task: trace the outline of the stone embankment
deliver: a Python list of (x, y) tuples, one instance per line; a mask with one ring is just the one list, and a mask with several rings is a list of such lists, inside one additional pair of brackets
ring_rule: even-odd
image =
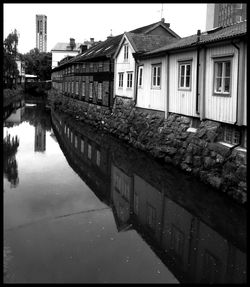
[(108, 108), (99, 107), (93, 104), (88, 104), (77, 100), (62, 96), (52, 90), (49, 94), (49, 99), (54, 109), (58, 109), (68, 113), (76, 118), (108, 132), (127, 142), (133, 146), (149, 153), (156, 158), (180, 168), (185, 171), (198, 177), (204, 182), (235, 199), (238, 203), (245, 204), (247, 200), (246, 175), (246, 153), (235, 148), (229, 148), (223, 145), (218, 142), (221, 135), (221, 127), (220, 123), (206, 120), (201, 123), (196, 133), (186, 132), (190, 125), (190, 118), (176, 114), (172, 114), (166, 119), (159, 115), (142, 111), (136, 109), (133, 100), (117, 97), (114, 102), (112, 110)]

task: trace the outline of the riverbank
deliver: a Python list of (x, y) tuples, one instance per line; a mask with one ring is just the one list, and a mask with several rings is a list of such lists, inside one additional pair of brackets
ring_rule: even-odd
[(15, 102), (20, 100), (24, 98), (24, 92), (22, 87), (19, 87), (15, 89), (4, 89), (3, 92), (3, 106), (4, 108)]
[(236, 147), (230, 148), (220, 143), (219, 141), (221, 129), (220, 123), (207, 120), (203, 121), (195, 133), (186, 131), (190, 126), (190, 118), (176, 114), (172, 114), (166, 119), (160, 114), (156, 114), (136, 109), (134, 103), (131, 99), (116, 97), (112, 110), (92, 104), (86, 103), (60, 95), (56, 91), (50, 90), (48, 98), (49, 102), (54, 109), (63, 111), (80, 120), (110, 133), (114, 135), (135, 147), (151, 154), (157, 159), (172, 165), (184, 171), (197, 177), (203, 182), (226, 194), (239, 203), (243, 204), (247, 203), (246, 173), (246, 151)]

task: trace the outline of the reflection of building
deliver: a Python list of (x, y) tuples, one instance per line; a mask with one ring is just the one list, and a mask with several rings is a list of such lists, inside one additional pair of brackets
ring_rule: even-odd
[(216, 27), (229, 25), (238, 22), (245, 20), (246, 20), (247, 16), (246, 11), (246, 3), (224, 3), (216, 4), (212, 3), (214, 4), (207, 4), (206, 28), (206, 30), (209, 30)]
[(100, 199), (108, 204), (112, 209), (118, 232), (135, 229), (167, 267), (182, 283), (246, 283), (246, 277), (246, 235), (244, 222), (245, 214), (233, 205), (229, 206), (223, 204), (223, 200), (218, 195), (217, 207), (211, 203), (209, 192), (198, 189), (196, 184), (179, 176), (175, 176), (174, 171), (170, 172), (157, 165), (155, 161), (144, 157), (139, 153), (133, 152), (128, 147), (124, 147), (109, 137), (107, 141), (102, 133), (101, 136), (90, 128), (82, 129), (78, 121), (70, 120), (66, 117), (62, 117), (58, 114), (52, 113), (52, 120), (58, 141), (68, 160), (86, 183)]
[(39, 49), (39, 52), (47, 52), (47, 16), (45, 15), (36, 15), (36, 48)]
[(40, 123), (38, 123), (35, 128), (35, 139), (34, 150), (37, 151), (42, 152), (46, 150), (46, 131), (42, 126)]

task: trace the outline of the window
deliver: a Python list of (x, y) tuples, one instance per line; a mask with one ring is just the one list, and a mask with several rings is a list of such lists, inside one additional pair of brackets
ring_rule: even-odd
[(128, 72), (127, 75), (127, 88), (132, 88), (132, 81), (133, 73), (132, 72)]
[(122, 188), (123, 187), (121, 191), (122, 196), (126, 199), (129, 200), (129, 184), (124, 178), (123, 180), (123, 184)]
[(156, 220), (156, 211), (154, 207), (152, 207), (148, 202), (147, 205), (147, 225), (153, 230), (155, 230)]
[(161, 65), (159, 64), (157, 65), (153, 65), (152, 68), (152, 88), (160, 88), (161, 80)]
[(124, 45), (124, 60), (128, 60), (128, 45), (126, 45), (128, 44)]
[(229, 95), (230, 91), (230, 87), (231, 67), (231, 61), (229, 60), (219, 60), (214, 62), (214, 93), (218, 94)]
[(228, 125), (226, 125), (225, 127), (224, 125), (223, 141), (227, 143), (235, 145), (235, 144), (239, 144), (240, 142), (240, 131), (233, 127)]
[(97, 166), (100, 166), (100, 152), (98, 149), (96, 152), (96, 162)]
[(81, 139), (81, 152), (84, 153), (84, 141), (85, 140)]
[(121, 88), (123, 87), (123, 77), (124, 73), (119, 73), (119, 82), (118, 87)]
[(142, 87), (142, 82), (143, 84), (142, 80), (143, 68), (141, 65), (138, 70), (138, 80), (139, 78), (138, 85), (140, 87)]
[(98, 100), (102, 100), (102, 83), (98, 83)]
[(191, 89), (191, 62), (181, 62), (183, 63), (179, 63), (179, 88), (182, 89)]

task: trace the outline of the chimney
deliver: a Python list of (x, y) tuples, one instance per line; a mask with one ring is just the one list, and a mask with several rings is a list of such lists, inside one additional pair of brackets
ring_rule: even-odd
[(80, 52), (82, 55), (83, 52), (87, 50), (87, 45), (82, 45), (84, 44), (80, 45)]
[(77, 45), (75, 43), (75, 39), (74, 38), (70, 38), (70, 46), (72, 51), (75, 47)]
[(94, 43), (94, 38), (90, 38), (91, 45), (92, 44)]
[(161, 18), (161, 22), (164, 23), (165, 23), (165, 18)]
[(201, 30), (197, 30), (197, 42), (201, 41), (200, 40)]
[(110, 39), (113, 38), (112, 32), (112, 28), (110, 31), (111, 31), (110, 35), (106, 37), (108, 38), (106, 39)]

